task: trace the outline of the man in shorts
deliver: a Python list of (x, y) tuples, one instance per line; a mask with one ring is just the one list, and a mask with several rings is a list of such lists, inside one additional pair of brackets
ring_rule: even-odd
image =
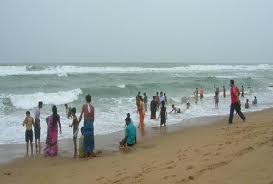
[(23, 123), (23, 126), (26, 126), (25, 136), (26, 146), (27, 156), (29, 153), (29, 144), (30, 142), (31, 150), (31, 154), (33, 157), (33, 132), (32, 127), (34, 124), (34, 119), (30, 116), (30, 112), (28, 110), (26, 113), (26, 116)]

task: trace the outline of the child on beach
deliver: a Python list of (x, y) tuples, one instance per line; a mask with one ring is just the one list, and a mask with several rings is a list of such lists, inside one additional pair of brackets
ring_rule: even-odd
[(77, 138), (79, 129), (78, 126), (79, 128), (79, 123), (78, 119), (76, 115), (76, 109), (74, 106), (71, 110), (72, 120), (72, 125), (71, 123), (70, 127), (73, 127), (73, 135), (74, 151), (74, 157), (78, 156), (77, 155)]
[(219, 102), (219, 96), (217, 92), (215, 92), (214, 100), (215, 106), (215, 108), (218, 108)]
[(166, 125), (167, 111), (166, 112), (165, 102), (164, 101), (160, 104), (162, 105), (161, 108), (160, 113), (160, 117), (161, 121), (160, 126), (164, 125), (165, 127)]
[(41, 127), (40, 124), (40, 112), (42, 108), (43, 104), (42, 100), (41, 102), (40, 100), (38, 103), (38, 106), (36, 110), (35, 109), (35, 113), (34, 120), (35, 118), (34, 129), (35, 141), (36, 155), (38, 152), (38, 150), (40, 154), (41, 152), (40, 136)]
[(32, 128), (34, 125), (34, 119), (30, 116), (30, 112), (28, 110), (26, 113), (26, 116), (23, 123), (23, 126), (26, 126), (25, 136), (26, 146), (27, 155), (28, 155), (28, 151), (29, 143), (30, 141), (31, 151), (31, 155), (33, 155), (33, 132)]
[(84, 127), (81, 127), (81, 135), (79, 139), (79, 158), (85, 158), (84, 143)]

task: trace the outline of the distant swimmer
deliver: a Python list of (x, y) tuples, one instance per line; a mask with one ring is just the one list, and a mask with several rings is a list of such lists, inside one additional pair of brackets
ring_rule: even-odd
[(241, 93), (241, 97), (244, 97), (244, 86), (242, 85)]
[(253, 102), (252, 103), (253, 105), (257, 105), (257, 97), (255, 95)]
[(223, 97), (226, 98), (226, 89), (224, 85), (223, 88)]
[(247, 99), (245, 105), (245, 109), (249, 109), (249, 99)]
[(172, 111), (170, 113), (174, 112), (175, 113), (181, 113), (181, 109), (176, 107), (175, 106), (173, 103), (172, 107)]
[(187, 109), (191, 108), (190, 107), (190, 102), (189, 101), (185, 104), (187, 105)]
[(204, 90), (202, 86), (201, 85), (200, 92), (200, 99), (203, 99), (204, 95)]

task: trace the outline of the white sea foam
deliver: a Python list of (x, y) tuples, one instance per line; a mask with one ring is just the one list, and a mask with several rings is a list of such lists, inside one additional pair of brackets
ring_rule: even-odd
[[(107, 134), (121, 130), (124, 130), (124, 120), (128, 112), (131, 113), (131, 117), (135, 125), (137, 126), (140, 118), (136, 112), (135, 102), (135, 98), (118, 97), (120, 98), (100, 98), (94, 105), (96, 109), (95, 132), (96, 135)], [(230, 101), (230, 97), (224, 98), (220, 95), (220, 101), (219, 108), (215, 109), (213, 102), (213, 98), (209, 93), (201, 102), (200, 99), (197, 105), (193, 101), (190, 109), (186, 109), (186, 104), (180, 104), (178, 100), (175, 105), (181, 109), (183, 113), (177, 114), (169, 114), (168, 116), (167, 125), (177, 123), (181, 123), (185, 126), (192, 126), (191, 122), (183, 121), (184, 120), (190, 119), (198, 117), (215, 116), (223, 115), (227, 116), (229, 112)], [(3, 132), (0, 135), (0, 144), (13, 143), (24, 143), (24, 129), (21, 123), (24, 116), (22, 110), (9, 115), (0, 115), (1, 121), (5, 123), (4, 130), (0, 129)], [(273, 94), (271, 90), (270, 91), (248, 94), (242, 99), (242, 110), (245, 112), (258, 111), (273, 106)], [(71, 122), (65, 116), (65, 111), (60, 109), (59, 113), (61, 117), (62, 129), (63, 133), (58, 139), (71, 138), (72, 136), (72, 130), (68, 126)], [(41, 140), (44, 141), (46, 137), (46, 125), (45, 120), (46, 116), (50, 115), (51, 113), (49, 109), (43, 108), (41, 114), (41, 124), (42, 128), (41, 135)], [(248, 98), (252, 100), (256, 94), (258, 98), (258, 105), (256, 106), (251, 105), (250, 109), (244, 109), (243, 107), (244, 101)], [(152, 127), (159, 126), (160, 120), (150, 120), (150, 115), (149, 111), (145, 117), (145, 127)], [(167, 107), (168, 113), (171, 109), (170, 104)], [(169, 97), (169, 99), (173, 98), (179, 100), (179, 97)], [(68, 94), (64, 95), (62, 91), (60, 97)], [(77, 88), (75, 91), (80, 92)], [(33, 114), (33, 108), (32, 110), (31, 114)]]
[(29, 66), (0, 66), (0, 76), (23, 75), (51, 75), (66, 76), (69, 74), (75, 74), (98, 73), (163, 73), (172, 73), (203, 72), (207, 72), (211, 71), (215, 72), (232, 71), (244, 71), (248, 72), (250, 71), (269, 70), (273, 70), (273, 65), (265, 64), (260, 64), (258, 65), (190, 65), (175, 67), (165, 67), (160, 68), (150, 67), (101, 67), (79, 66), (66, 65), (56, 66), (51, 66), (44, 68), (40, 70), (28, 70)]
[(124, 84), (120, 84), (122, 85), (117, 85), (118, 88), (125, 88), (127, 86)]
[(78, 88), (79, 89), (75, 89), (67, 91), (61, 91), (54, 93), (45, 93), (41, 92), (30, 94), (12, 94), (8, 95), (8, 97), (10, 100), (13, 106), (20, 109), (29, 109), (37, 106), (38, 101), (43, 101), (44, 104), (52, 104), (59, 105), (72, 102), (78, 99), (79, 95), (82, 94), (82, 90)]

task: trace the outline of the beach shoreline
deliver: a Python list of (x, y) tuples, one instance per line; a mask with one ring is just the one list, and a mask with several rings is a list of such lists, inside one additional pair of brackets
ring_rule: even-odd
[(272, 108), (261, 111), (246, 114), (247, 120), (244, 124), (239, 118), (235, 117), (233, 125), (227, 125), (227, 117), (219, 118), (211, 123), (203, 126), (188, 127), (180, 130), (141, 140), (135, 147), (126, 151), (118, 151), (117, 154), (106, 154), (99, 157), (88, 160), (84, 159), (74, 159), (66, 157), (49, 158), (41, 157), (37, 159), (24, 158), (15, 160), (0, 166), (0, 179), (5, 183), (48, 183), (52, 182), (63, 183), (87, 182), (98, 183), (189, 183), (200, 183), (204, 184), (211, 183), (249, 183), (263, 183), (268, 184), (273, 181), (273, 168), (272, 164), (273, 143)]
[[(139, 128), (137, 132), (137, 137), (138, 141), (143, 141), (152, 138), (160, 136), (164, 133), (165, 134), (180, 131), (187, 128), (192, 127), (204, 126), (215, 123), (221, 119), (227, 117), (223, 115), (224, 116), (214, 116), (200, 117), (184, 120), (179, 123), (173, 124), (168, 125), (168, 121), (164, 131), (164, 132), (160, 131), (165, 127), (161, 128), (158, 126), (146, 126), (144, 132), (141, 132)], [(95, 150), (101, 151), (107, 155), (112, 154), (119, 152), (119, 143), (124, 137), (124, 130), (123, 130), (112, 133), (103, 135), (95, 135)], [(7, 164), (15, 160), (24, 158), (26, 153), (25, 144), (0, 144), (0, 164)], [(59, 156), (67, 158), (72, 158), (73, 154), (73, 144), (72, 139), (65, 138), (67, 139), (61, 139), (58, 141), (59, 149)], [(35, 142), (33, 142), (34, 156), (40, 158), (43, 154), (43, 153), (36, 155), (35, 152)], [(41, 152), (43, 152), (43, 148), (46, 146), (44, 141), (41, 142), (42, 147)], [(160, 122), (157, 120), (159, 125)]]

